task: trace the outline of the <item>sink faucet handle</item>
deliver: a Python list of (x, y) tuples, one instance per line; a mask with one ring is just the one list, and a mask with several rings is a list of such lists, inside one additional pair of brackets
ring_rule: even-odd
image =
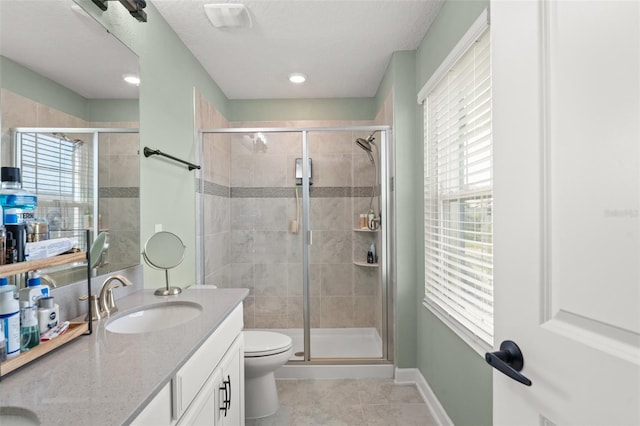
[(128, 286), (132, 285), (131, 281), (130, 281), (125, 277), (121, 275), (114, 275), (107, 278), (103, 284), (100, 293), (99, 300), (99, 304), (103, 312), (108, 316), (111, 314), (115, 313), (118, 309), (115, 303), (115, 300), (113, 294), (113, 289), (121, 286), (114, 283), (115, 281), (119, 282), (124, 286)]
[[(98, 295), (92, 294), (90, 299), (92, 315), (91, 321), (96, 321), (102, 318), (104, 313), (100, 309), (98, 301)], [(89, 296), (85, 294), (78, 299), (82, 301), (86, 301), (89, 297)], [(89, 321), (88, 313), (84, 321)]]

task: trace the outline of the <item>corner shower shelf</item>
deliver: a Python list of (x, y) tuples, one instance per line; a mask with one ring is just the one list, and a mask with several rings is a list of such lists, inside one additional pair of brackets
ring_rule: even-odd
[(353, 264), (364, 267), (377, 267), (380, 265), (377, 263), (368, 263), (364, 262), (354, 261)]
[(354, 228), (353, 231), (356, 232), (369, 232), (374, 233), (379, 231), (379, 229), (371, 230), (367, 228), (361, 229), (363, 228)]

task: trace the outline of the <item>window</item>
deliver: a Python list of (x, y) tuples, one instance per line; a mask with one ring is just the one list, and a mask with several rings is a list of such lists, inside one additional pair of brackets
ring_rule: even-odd
[(37, 217), (47, 218), (52, 230), (83, 228), (83, 216), (86, 211), (93, 209), (93, 153), (91, 142), (87, 143), (78, 138), (56, 133), (43, 133), (25, 132), (18, 134), (19, 166), (21, 170), (22, 188), (38, 195)]
[(486, 25), (484, 31), (473, 39), (471, 44), (428, 91), (424, 101), (424, 137), (425, 155), (424, 160), (425, 182), (424, 191), (425, 213), (424, 221), (425, 241), (425, 304), (455, 329), (461, 330), (476, 343), (493, 346), (493, 298), (492, 177), (490, 40)]

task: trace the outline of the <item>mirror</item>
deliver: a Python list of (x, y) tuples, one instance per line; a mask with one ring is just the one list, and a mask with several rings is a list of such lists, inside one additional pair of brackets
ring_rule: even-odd
[[(0, 165), (15, 166), (18, 160), (13, 128), (56, 128), (60, 144), (82, 140), (97, 156), (93, 163), (99, 168), (91, 189), (97, 194), (97, 203), (73, 200), (63, 208), (55, 195), (39, 196), (36, 216), (49, 221), (51, 237), (90, 227), (97, 243), (104, 248), (94, 270), (94, 275), (105, 274), (139, 264), (140, 258), (138, 120), (138, 87), (124, 82), (124, 75), (138, 75), (138, 57), (84, 11), (72, 0), (41, 1), (1, 0), (0, 5), (0, 96), (2, 137), (1, 141)], [(63, 266), (45, 271), (59, 286), (86, 279), (86, 266)], [(95, 134), (87, 130), (113, 128), (132, 130), (118, 133), (103, 131)], [(93, 241), (83, 241), (85, 247)]]
[(100, 232), (97, 238), (93, 242), (91, 246), (90, 253), (90, 264), (92, 269), (96, 267), (99, 263), (103, 261), (103, 257), (108, 246), (106, 239), (106, 232)]
[(163, 296), (179, 294), (182, 290), (177, 287), (169, 287), (168, 270), (176, 267), (183, 261), (184, 257), (185, 246), (182, 241), (177, 235), (164, 231), (153, 234), (147, 241), (144, 248), (143, 257), (148, 264), (153, 268), (165, 270), (166, 287), (157, 289), (154, 294)]

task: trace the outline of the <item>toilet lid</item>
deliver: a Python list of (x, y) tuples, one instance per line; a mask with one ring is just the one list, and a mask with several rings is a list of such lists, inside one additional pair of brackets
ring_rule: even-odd
[(245, 346), (244, 351), (245, 356), (249, 356), (251, 357), (272, 355), (284, 352), (291, 348), (292, 344), (292, 340), (289, 336), (279, 333), (264, 331), (244, 331), (244, 342)]

